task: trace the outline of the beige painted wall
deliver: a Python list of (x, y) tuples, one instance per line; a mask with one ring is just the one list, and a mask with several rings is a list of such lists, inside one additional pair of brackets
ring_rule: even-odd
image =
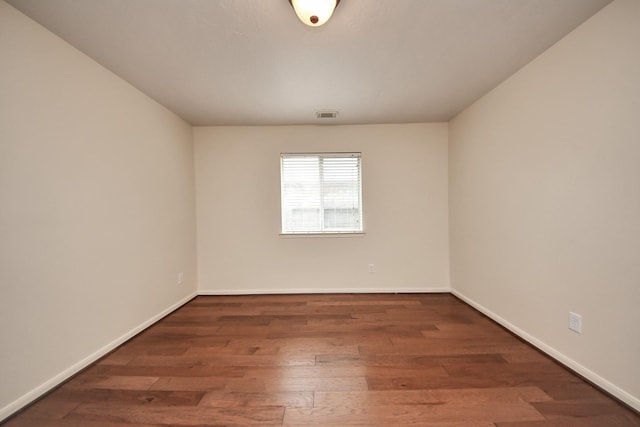
[[(0, 420), (87, 363), (150, 320), (192, 295), (196, 289), (195, 252), (195, 213), (192, 132), (189, 125), (4, 2), (0, 2), (0, 220)], [(177, 286), (177, 272), (184, 271), (185, 284)]]
[[(196, 173), (199, 290), (204, 293), (273, 292), (335, 292), (448, 290), (447, 148), (447, 124), (408, 124), (401, 125), (326, 126), (238, 127), (202, 127), (194, 129)], [(357, 237), (336, 237), (280, 236), (280, 152), (317, 152), (362, 151), (363, 206), (365, 235)], [(368, 273), (368, 263), (375, 263), (376, 273)]]
[[(449, 176), (450, 182), (451, 285), (455, 291), (640, 410), (640, 246), (640, 47), (640, 0), (617, 0), (450, 122)], [(568, 330), (569, 310), (583, 315), (583, 334), (577, 334)]]

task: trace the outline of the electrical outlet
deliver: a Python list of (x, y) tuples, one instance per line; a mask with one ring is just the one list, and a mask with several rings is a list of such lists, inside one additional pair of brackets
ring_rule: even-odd
[(582, 317), (578, 314), (573, 312), (569, 312), (569, 329), (575, 332), (580, 333), (582, 332)]
[(183, 284), (184, 280), (184, 276), (183, 272), (179, 272), (178, 275), (178, 284)]
[(368, 266), (368, 272), (371, 273), (375, 273), (375, 265), (372, 263), (371, 262)]

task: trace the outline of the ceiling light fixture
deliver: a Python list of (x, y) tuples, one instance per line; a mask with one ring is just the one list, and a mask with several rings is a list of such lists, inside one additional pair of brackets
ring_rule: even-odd
[(317, 27), (322, 25), (330, 19), (335, 9), (340, 2), (340, 0), (289, 0), (299, 19), (308, 26)]

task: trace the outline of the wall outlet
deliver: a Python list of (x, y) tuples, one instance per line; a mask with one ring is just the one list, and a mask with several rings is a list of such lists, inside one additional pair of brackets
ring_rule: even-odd
[(179, 272), (178, 275), (178, 285), (183, 284), (184, 280), (184, 276), (183, 272)]
[(375, 273), (375, 265), (372, 263), (371, 262), (368, 266), (368, 272), (371, 273)]
[(575, 332), (580, 333), (582, 332), (582, 317), (578, 314), (573, 312), (569, 312), (569, 329)]

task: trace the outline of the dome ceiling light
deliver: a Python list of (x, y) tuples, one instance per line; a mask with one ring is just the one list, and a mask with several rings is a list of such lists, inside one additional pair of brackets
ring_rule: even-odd
[(340, 0), (289, 0), (299, 19), (308, 26), (317, 27), (326, 23), (331, 17)]

